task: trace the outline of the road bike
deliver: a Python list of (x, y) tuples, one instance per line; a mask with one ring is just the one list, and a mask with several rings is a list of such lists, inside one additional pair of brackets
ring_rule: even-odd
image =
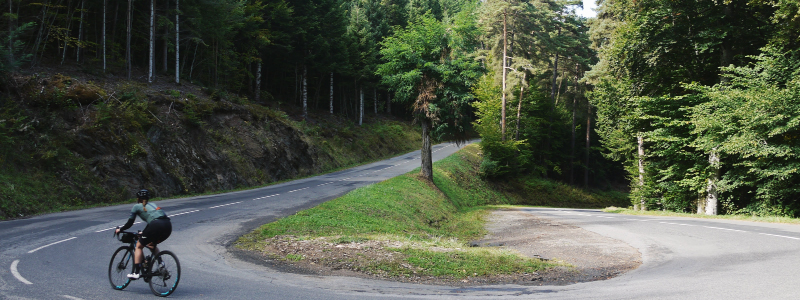
[[(166, 297), (173, 293), (178, 285), (181, 275), (179, 260), (175, 254), (169, 251), (161, 251), (154, 253), (152, 248), (144, 247), (150, 249), (150, 255), (146, 256), (140, 278), (149, 283), (151, 291), (157, 296)], [(133, 272), (135, 246), (141, 235), (141, 231), (135, 233), (133, 232), (120, 231), (119, 234), (113, 234), (117, 239), (123, 243), (127, 243), (129, 245), (119, 247), (112, 256), (108, 269), (109, 280), (112, 287), (117, 290), (122, 290), (126, 288), (132, 280), (126, 276)]]

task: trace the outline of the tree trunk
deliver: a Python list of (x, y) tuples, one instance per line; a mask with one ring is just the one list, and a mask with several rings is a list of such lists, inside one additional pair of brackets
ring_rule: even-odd
[(127, 25), (126, 48), (126, 56), (127, 76), (127, 80), (131, 80), (132, 65), (131, 64), (131, 38), (132, 16), (132, 0), (128, 0), (127, 21)]
[(501, 109), (501, 140), (505, 142), (506, 136), (506, 88), (507, 66), (507, 13), (504, 12), (503, 17), (503, 50), (502, 73), (502, 86)]
[(705, 215), (717, 215), (718, 213), (717, 209), (718, 205), (718, 196), (717, 183), (719, 182), (720, 174), (720, 162), (719, 153), (717, 152), (717, 148), (714, 148), (709, 155), (709, 163), (712, 169), (711, 178), (708, 179), (707, 190), (706, 188), (707, 193), (705, 207)]
[[(553, 102), (554, 104), (555, 102), (556, 88), (556, 83), (558, 72), (558, 68), (559, 54), (557, 50), (556, 53), (553, 66), (553, 74), (551, 82), (551, 98)], [(557, 36), (560, 36), (561, 30), (560, 26), (557, 31)]]
[(423, 142), (421, 152), (421, 173), (420, 173), (423, 178), (433, 182), (432, 161), (432, 156), (430, 136), (430, 121), (425, 116), (421, 116), (422, 136), (422, 140)]
[(362, 126), (363, 121), (364, 109), (364, 101), (363, 88), (359, 88), (360, 95), (359, 114), (359, 126)]
[(103, 0), (103, 14), (102, 35), (102, 41), (103, 63), (103, 70), (105, 73), (107, 67), (106, 62), (106, 22), (107, 0)]
[[(169, 27), (164, 25), (164, 31), (162, 39), (163, 41), (162, 50), (163, 56), (162, 54), (163, 59), (162, 70), (163, 74), (168, 74), (168, 41)], [(164, 1), (165, 5), (165, 9), (164, 13), (165, 15), (164, 19), (168, 18), (169, 4), (169, 0)]]
[[(179, 4), (179, 0), (176, 0), (175, 28), (175, 53), (176, 51), (175, 60), (175, 83), (180, 84), (180, 36), (179, 23), (180, 25), (179, 17), (180, 13)], [(260, 63), (259, 65), (259, 76), (260, 74)]]
[(68, 13), (64, 15), (68, 16), (68, 23), (67, 30), (65, 36), (64, 45), (62, 55), (62, 59), (61, 64), (63, 65), (68, 47), (68, 42), (70, 34), (71, 28), (72, 17), (75, 9), (71, 10), (70, 9), (70, 4), (68, 1), (67, 8)]
[(151, 4), (150, 9), (151, 9), (150, 22), (150, 35), (149, 48), (148, 83), (152, 83), (154, 78), (154, 66), (155, 56), (154, 58), (155, 50), (155, 0), (151, 0)]
[(577, 100), (577, 95), (573, 99), (572, 117), (571, 124), (571, 143), (570, 166), (570, 184), (573, 185), (574, 183), (574, 171), (575, 159), (576, 137), (576, 122)]
[(388, 115), (391, 115), (391, 102), (390, 91), (387, 91), (387, 96), (386, 100), (387, 112)]
[(262, 71), (262, 61), (259, 60), (257, 63), (257, 69), (256, 76), (255, 89), (254, 94), (255, 92), (255, 101), (256, 103), (260, 103), (260, 99)]
[(330, 114), (333, 114), (334, 112), (334, 87), (334, 81), (333, 72), (330, 72), (330, 86), (329, 105), (329, 110)]
[(376, 116), (378, 113), (377, 102), (377, 89), (373, 89), (374, 95), (373, 94), (374, 102), (374, 112)]
[(584, 183), (584, 187), (587, 188), (589, 187), (589, 173), (590, 167), (589, 169), (590, 157), (590, 138), (591, 116), (591, 112), (592, 108), (590, 104), (586, 106), (588, 106), (587, 118), (586, 129), (586, 151), (585, 164)]
[[(643, 137), (641, 133), (637, 137), (638, 164), (638, 171), (639, 173), (638, 177), (639, 181), (638, 183), (640, 191), (644, 186), (644, 173), (645, 175), (644, 166), (644, 155), (645, 157), (643, 142)], [(647, 211), (647, 208), (644, 197), (640, 197), (639, 209), (643, 211)]]
[(302, 116), (304, 121), (306, 119), (308, 114), (307, 109), (307, 100), (308, 96), (307, 87), (307, 65), (305, 64), (303, 65), (302, 86)]
[(81, 43), (83, 39), (83, 26), (84, 14), (85, 0), (81, 0), (81, 9), (79, 23), (78, 41), (76, 47), (76, 62), (80, 62), (80, 57), (81, 47), (82, 49)]
[(9, 9), (8, 22), (8, 34), (9, 38), (8, 53), (8, 62), (10, 67), (13, 67), (15, 61), (13, 48), (14, 42), (13, 36), (12, 32), (14, 31), (14, 23), (13, 8), (13, 4), (12, 0), (8, 0)]
[[(46, 22), (48, 8), (49, 6), (49, 1), (45, 2), (42, 8), (42, 16), (40, 19), (40, 27), (37, 33), (37, 37), (34, 43), (33, 52), (33, 56), (32, 65), (36, 64), (37, 60), (36, 56), (39, 50), (39, 47), (43, 40), (42, 36), (44, 32), (44, 26)], [(13, 1), (9, 0), (9, 6)]]
[(571, 131), (572, 131), (571, 140), (570, 170), (570, 185), (574, 184), (574, 174), (576, 138), (576, 120), (577, 102), (579, 94), (579, 84), (580, 64), (576, 64), (576, 69), (574, 86), (575, 92), (573, 99)]
[(520, 129), (521, 115), (521, 110), (523, 98), (525, 80), (526, 76), (526, 72), (523, 72), (523, 76), (522, 81), (520, 88), (520, 94), (518, 102), (517, 112), (516, 129), (515, 136), (515, 140), (519, 140)]

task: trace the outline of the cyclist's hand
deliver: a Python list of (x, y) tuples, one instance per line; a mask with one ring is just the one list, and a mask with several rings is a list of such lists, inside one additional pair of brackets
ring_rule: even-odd
[(115, 234), (119, 234), (120, 230), (118, 227), (115, 231)]

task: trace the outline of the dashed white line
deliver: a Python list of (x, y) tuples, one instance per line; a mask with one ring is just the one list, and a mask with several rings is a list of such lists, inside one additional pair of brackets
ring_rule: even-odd
[(84, 299), (72, 296), (66, 295), (61, 295), (64, 297), (68, 299), (77, 300), (82, 300)]
[(326, 183), (317, 185), (317, 186), (321, 186), (328, 185), (336, 182), (328, 182)]
[(17, 266), (19, 262), (19, 260), (14, 260), (16, 261), (13, 261), (10, 267), (10, 270), (12, 274), (16, 279), (25, 284), (32, 285), (33, 283), (27, 280), (23, 277), (20, 274), (17, 269)]
[(215, 208), (227, 206), (241, 203), (243, 201), (239, 201), (239, 202), (230, 203), (221, 205), (214, 206), (212, 207), (208, 207), (211, 208)]
[[(118, 228), (116, 227), (110, 227), (112, 228), (101, 229), (103, 230), (94, 231), (97, 233), (106, 231)], [(133, 225), (134, 225), (142, 223), (142, 221), (139, 221), (132, 224)]]
[(664, 222), (660, 222), (658, 223), (673, 225), (685, 226), (689, 226), (691, 227), (696, 225), (684, 224), (678, 223)]
[(29, 253), (33, 253), (44, 248), (60, 243), (74, 239), (78, 238), (76, 237), (72, 237), (67, 239), (51, 243), (29, 251), (27, 252)]
[(181, 213), (171, 215), (169, 216), (173, 216), (172, 217), (181, 215), (191, 213), (198, 212), (201, 210), (192, 210), (194, 211), (189, 211)]
[(704, 226), (702, 227), (713, 229), (723, 230), (739, 232), (747, 232), (745, 231), (733, 229), (724, 228), (709, 226)]
[(257, 198), (256, 198), (252, 200), (257, 200), (273, 197), (281, 195), (279, 194), (272, 194), (274, 195), (270, 195)]
[(778, 237), (792, 239), (796, 240), (800, 240), (800, 238), (787, 236), (771, 234), (764, 233), (760, 233), (758, 234), (764, 235)]
[(298, 190), (289, 191), (289, 193), (291, 193), (307, 189), (311, 188), (309, 187), (304, 187), (306, 188), (296, 189)]

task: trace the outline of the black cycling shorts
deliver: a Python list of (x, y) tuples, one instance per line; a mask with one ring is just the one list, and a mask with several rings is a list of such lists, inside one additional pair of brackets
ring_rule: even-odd
[(142, 232), (140, 242), (145, 246), (151, 243), (158, 244), (164, 241), (171, 235), (172, 229), (171, 223), (169, 218), (163, 218), (159, 219), (156, 219), (150, 222), (145, 228)]

